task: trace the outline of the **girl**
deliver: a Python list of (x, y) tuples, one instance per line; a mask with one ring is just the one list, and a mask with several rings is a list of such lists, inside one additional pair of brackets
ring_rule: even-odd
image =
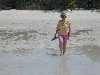
[(70, 33), (70, 24), (71, 24), (68, 19), (65, 13), (61, 13), (60, 18), (61, 16), (61, 20), (59, 20), (59, 21), (56, 28), (56, 32), (55, 36), (58, 35), (59, 43), (59, 47), (61, 52), (60, 56), (61, 55), (63, 54), (63, 56), (66, 50), (67, 40), (69, 39)]

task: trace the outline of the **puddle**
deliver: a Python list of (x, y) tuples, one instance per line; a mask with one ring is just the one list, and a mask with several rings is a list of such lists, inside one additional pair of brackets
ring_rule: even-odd
[(84, 33), (88, 35), (90, 34), (90, 32), (94, 31), (91, 29), (82, 29), (80, 30), (75, 31), (77, 32), (72, 33), (72, 37), (78, 37), (76, 36), (80, 35)]
[(82, 45), (81, 51), (89, 58), (95, 62), (97, 61), (100, 62), (100, 46), (96, 45), (84, 45), (83, 47)]

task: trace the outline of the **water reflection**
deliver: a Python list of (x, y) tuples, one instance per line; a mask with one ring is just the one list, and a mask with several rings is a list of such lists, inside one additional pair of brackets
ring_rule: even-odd
[(69, 66), (67, 64), (67, 57), (65, 56), (61, 56), (60, 58), (59, 56), (59, 61), (57, 67), (57, 75), (70, 75)]
[(68, 48), (65, 55), (60, 57), (59, 55), (58, 59), (59, 57), (59, 61), (57, 67), (57, 75), (99, 75), (100, 73), (99, 71), (100, 67), (100, 55), (99, 57), (100, 53), (100, 47), (96, 45), (85, 45), (81, 46), (72, 48)]

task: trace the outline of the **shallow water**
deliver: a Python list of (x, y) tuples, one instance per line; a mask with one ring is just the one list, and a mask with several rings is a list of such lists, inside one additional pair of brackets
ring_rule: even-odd
[[(59, 13), (51, 13), (53, 12), (47, 13), (36, 11), (26, 11), (28, 12), (17, 10), (12, 10), (10, 11), (4, 11), (0, 12), (1, 17), (0, 18), (0, 75), (100, 75), (100, 43), (99, 45), (100, 39), (99, 41), (100, 35), (99, 37), (100, 32), (99, 28), (100, 28), (99, 24), (100, 24), (99, 18), (100, 14), (95, 12), (92, 13), (88, 11), (78, 11), (68, 12), (72, 19), (72, 31), (68, 47), (64, 56), (59, 56), (60, 52), (58, 46), (58, 42), (57, 40), (53, 41), (51, 41), (51, 39), (53, 35), (55, 27), (54, 24), (56, 24), (57, 20), (56, 20)], [(79, 24), (81, 25), (76, 25)], [(36, 20), (35, 18), (36, 16)], [(52, 18), (53, 16), (53, 20)]]

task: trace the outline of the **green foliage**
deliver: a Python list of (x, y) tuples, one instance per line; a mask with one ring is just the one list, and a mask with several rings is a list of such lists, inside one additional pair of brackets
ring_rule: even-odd
[(89, 2), (93, 4), (89, 4), (88, 0), (0, 0), (0, 9), (13, 9), (11, 8), (16, 9), (37, 9), (50, 10), (54, 10), (52, 9), (57, 10), (62, 10), (71, 9), (71, 10), (77, 7), (78, 8), (83, 8), (87, 9), (87, 5), (89, 10), (91, 8), (93, 8), (91, 7), (100, 8), (100, 0), (90, 0), (94, 2)]
[(76, 7), (76, 0), (68, 0), (68, 8), (73, 9)]

